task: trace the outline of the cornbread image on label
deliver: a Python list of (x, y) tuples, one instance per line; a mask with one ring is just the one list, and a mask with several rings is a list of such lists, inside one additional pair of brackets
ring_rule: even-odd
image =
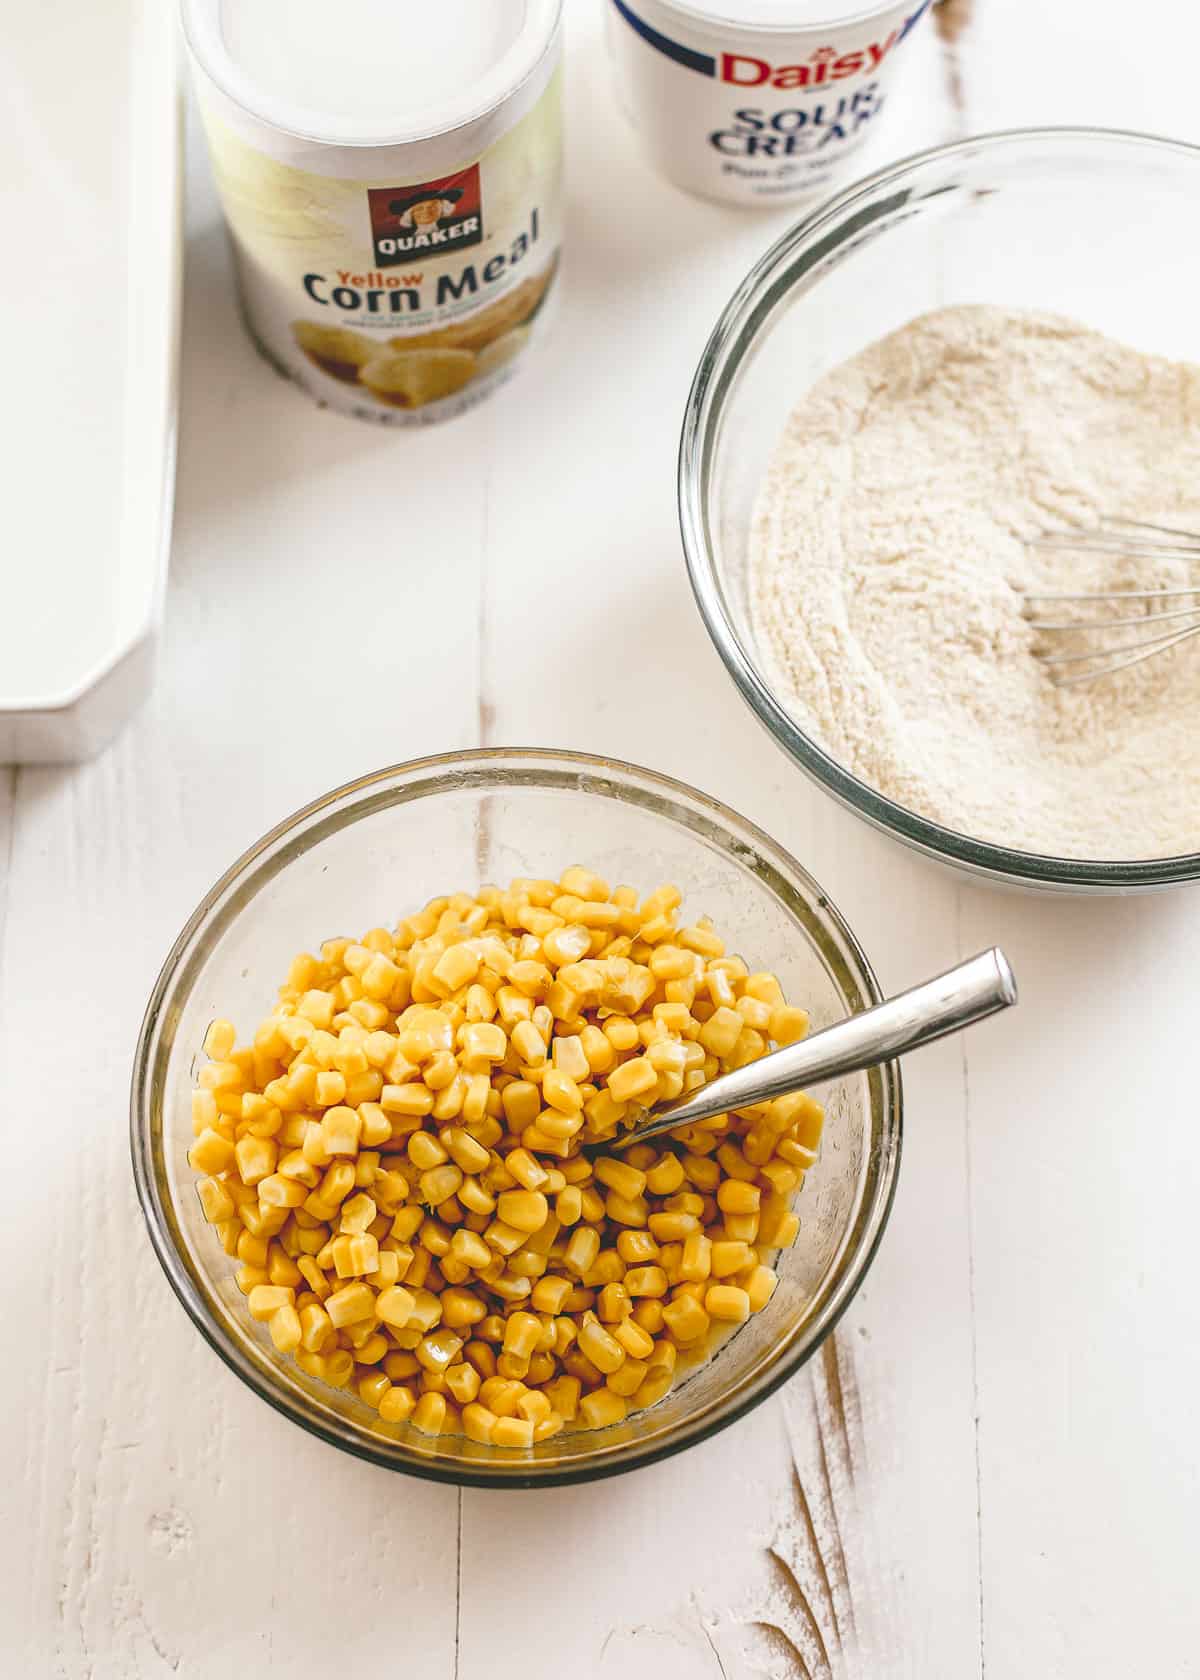
[[(274, 0), (185, 0), (185, 21), (196, 62), (199, 101), (235, 258), (237, 284), (247, 329), (267, 359), (324, 405), (356, 417), (391, 425), (422, 424), (460, 413), (511, 377), (541, 334), (558, 262), (561, 222), (561, 88), (559, 0), (457, 0), (446, 14), (472, 51), (499, 53), (468, 86), (453, 74), (455, 40), (445, 42), (449, 65), (431, 56), (421, 76), (400, 64), (419, 45), (406, 21), (403, 31), (381, 15), (380, 51), (397, 65), (394, 121), (386, 115), (384, 83), (363, 109), (376, 129), (369, 139), (354, 129), (353, 76), (337, 101), (321, 75), (317, 35), (310, 56), (279, 71), (252, 30), (264, 24)], [(306, 76), (327, 101), (323, 110), (281, 105), (275, 82), (293, 99), (304, 92)], [(234, 51), (240, 42), (259, 80), (249, 85)], [(227, 27), (227, 13), (241, 22), (242, 36)], [(284, 32), (294, 24), (291, 10), (277, 22)]]

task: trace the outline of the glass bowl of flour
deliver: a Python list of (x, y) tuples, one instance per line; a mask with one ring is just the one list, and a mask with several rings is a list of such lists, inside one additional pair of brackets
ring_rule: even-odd
[(993, 135), (933, 150), (862, 180), (787, 233), (751, 272), (718, 321), (692, 386), (680, 449), (680, 516), (690, 576), (706, 625), (741, 694), (795, 763), (861, 817), (935, 859), (993, 880), (1043, 890), (1129, 893), (1200, 878), (1200, 637), (1102, 680), (1059, 687), (1042, 659), (1024, 607), (1035, 593), (1200, 587), (1200, 565), (1038, 549), (1037, 537), (1132, 517), (1200, 531), (1200, 333), (1192, 244), (1200, 149), (1126, 133), (1058, 129)]

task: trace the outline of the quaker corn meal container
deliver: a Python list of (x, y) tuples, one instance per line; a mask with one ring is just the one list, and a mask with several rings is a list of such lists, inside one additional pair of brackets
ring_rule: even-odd
[(423, 424), (451, 416), (482, 399), (513, 373), (541, 332), (558, 262), (561, 228), (561, 0), (431, 0), (422, 4), (367, 0), (331, 10), (324, 0), (183, 0), (183, 17), (213, 163), (231, 240), (243, 314), (251, 336), (269, 360), (322, 404), (354, 417), (390, 424)]
[(748, 206), (793, 202), (826, 194), (880, 119), (901, 67), (909, 39), (932, 0), (906, 0), (868, 5), (840, 0), (606, 0), (610, 57), (618, 95), (651, 163), (678, 187), (705, 197)]

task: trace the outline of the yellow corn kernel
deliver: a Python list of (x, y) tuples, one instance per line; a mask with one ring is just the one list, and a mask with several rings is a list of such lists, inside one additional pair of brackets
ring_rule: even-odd
[(618, 1157), (598, 1156), (593, 1164), (594, 1173), (597, 1180), (623, 1197), (632, 1200), (643, 1195), (647, 1187), (646, 1174)]
[(346, 1078), (340, 1071), (318, 1071), (315, 1084), (315, 1101), (317, 1106), (324, 1108), (343, 1103), (346, 1091)]
[(622, 1063), (608, 1075), (607, 1088), (611, 1096), (619, 1102), (629, 1102), (657, 1090), (658, 1075), (650, 1062), (642, 1055)]
[(795, 1167), (802, 1173), (812, 1166), (816, 1158), (816, 1152), (801, 1144), (793, 1138), (785, 1137), (780, 1139), (776, 1146), (776, 1152), (780, 1159)]
[(301, 1288), (304, 1280), (293, 1260), (278, 1241), (271, 1244), (268, 1265), (268, 1274), (272, 1284), (297, 1289)]
[(354, 1234), (339, 1234), (331, 1243), (336, 1273), (340, 1279), (368, 1276), (377, 1272), (379, 1255), (377, 1239), (369, 1232)]
[(264, 1208), (284, 1210), (300, 1206), (305, 1200), (308, 1193), (304, 1185), (275, 1173), (262, 1179), (257, 1186), (259, 1201)]
[(573, 1230), (563, 1257), (563, 1262), (566, 1267), (582, 1275), (588, 1271), (595, 1262), (600, 1248), (600, 1234), (593, 1226), (589, 1225)]
[(440, 1297), (443, 1322), (453, 1329), (464, 1329), (479, 1323), (487, 1314), (486, 1304), (470, 1290), (458, 1287), (444, 1289)]
[(529, 1191), (543, 1191), (548, 1181), (548, 1173), (539, 1161), (524, 1148), (511, 1151), (505, 1158), (504, 1165), (514, 1181)]
[(575, 1080), (556, 1068), (546, 1068), (542, 1081), (542, 1097), (549, 1107), (565, 1115), (577, 1115), (583, 1110), (584, 1098)]
[(629, 1401), (637, 1391), (650, 1370), (647, 1362), (628, 1357), (621, 1367), (606, 1378), (606, 1387), (613, 1393)]
[(694, 1152), (688, 1152), (683, 1156), (682, 1161), (688, 1179), (700, 1192), (713, 1193), (717, 1189), (722, 1176), (720, 1167), (716, 1161)]
[(236, 1040), (235, 1028), (228, 1020), (216, 1019), (210, 1024), (203, 1042), (204, 1053), (213, 1060), (219, 1062), (227, 1061), (232, 1056)]
[(664, 1306), (663, 1311), (664, 1328), (682, 1346), (692, 1345), (706, 1335), (710, 1328), (710, 1313), (692, 1295), (679, 1295)]
[(491, 1158), (488, 1150), (461, 1127), (450, 1127), (441, 1135), (440, 1141), (463, 1174), (477, 1174), (487, 1169)]
[(674, 1381), (674, 1371), (661, 1366), (652, 1366), (632, 1399), (632, 1404), (635, 1409), (640, 1411), (655, 1405), (670, 1391)]
[(523, 1233), (532, 1233), (540, 1230), (549, 1217), (549, 1205), (546, 1197), (540, 1191), (510, 1190), (501, 1193), (497, 1199), (497, 1210), (499, 1218), (503, 1223)]
[(583, 1427), (591, 1429), (608, 1427), (624, 1420), (628, 1409), (626, 1401), (607, 1386), (585, 1394), (578, 1404), (578, 1411)]
[(778, 1276), (772, 1268), (761, 1264), (756, 1266), (746, 1279), (744, 1285), (750, 1301), (750, 1311), (756, 1313), (762, 1311), (770, 1300), (778, 1284)]
[(363, 1403), (378, 1411), (383, 1398), (392, 1386), (389, 1378), (383, 1372), (373, 1372), (359, 1380), (357, 1387), (358, 1394)]
[(753, 1263), (755, 1259), (754, 1251), (746, 1242), (739, 1240), (718, 1239), (711, 1243), (711, 1276), (720, 1279), (726, 1277)]
[(491, 1064), (503, 1062), (508, 1053), (508, 1038), (502, 1026), (494, 1022), (467, 1023), (461, 1030), (461, 1059), (465, 1069), (476, 1072), (489, 1068)]
[(437, 1207), (456, 1194), (463, 1181), (464, 1176), (460, 1168), (448, 1162), (421, 1173), (418, 1181), (421, 1200), (429, 1206)]
[(379, 1098), (380, 1106), (389, 1114), (423, 1116), (432, 1112), (435, 1102), (435, 1093), (422, 1083), (406, 1082), (383, 1084)]
[(772, 1209), (760, 1219), (758, 1242), (764, 1248), (787, 1248), (794, 1242), (799, 1230), (799, 1218), (785, 1207), (778, 1210)]
[(570, 1294), (572, 1286), (569, 1280), (560, 1276), (547, 1276), (540, 1279), (534, 1284), (531, 1295), (531, 1303), (537, 1311), (556, 1316), (562, 1311), (566, 1297)]
[(585, 1080), (606, 1074), (615, 1066), (616, 1052), (610, 1040), (598, 1026), (588, 1024), (578, 1036), (588, 1070), (580, 1077)]
[(453, 1257), (474, 1270), (479, 1270), (489, 1265), (493, 1258), (493, 1252), (479, 1235), (472, 1231), (460, 1228), (453, 1235), (450, 1246), (450, 1252)]
[(525, 1243), (528, 1233), (510, 1225), (504, 1221), (497, 1219), (490, 1223), (483, 1234), (486, 1242), (496, 1253), (506, 1257), (514, 1253)]
[(268, 1328), (273, 1342), (278, 1351), (283, 1354), (294, 1353), (301, 1343), (302, 1335), (300, 1320), (294, 1305), (289, 1302), (283, 1305), (272, 1314), (268, 1322)]
[(684, 1240), (682, 1252), (677, 1268), (680, 1280), (686, 1282), (703, 1282), (712, 1274), (712, 1241), (704, 1232), (697, 1230), (688, 1235)]
[(459, 943), (448, 948), (436, 962), (432, 970), (432, 977), (444, 995), (449, 995), (465, 988), (474, 981), (481, 964), (481, 956), (477, 949), (466, 943)]
[(552, 1409), (550, 1400), (545, 1392), (535, 1389), (530, 1389), (517, 1400), (517, 1413), (533, 1425), (550, 1416)]
[(448, 1162), (448, 1153), (438, 1139), (428, 1132), (416, 1131), (408, 1138), (407, 1155), (414, 1168), (422, 1174)]
[(198, 1137), (205, 1129), (216, 1129), (219, 1113), (216, 1099), (212, 1092), (200, 1087), (192, 1092), (191, 1107), (193, 1135)]
[(635, 1304), (632, 1316), (633, 1322), (653, 1336), (660, 1334), (664, 1324), (664, 1304), (660, 1298), (642, 1297)]
[(248, 1292), (247, 1305), (251, 1316), (259, 1322), (266, 1322), (283, 1306), (292, 1304), (294, 1291), (289, 1288), (267, 1284), (258, 1284)]
[(553, 1058), (554, 1070), (572, 1082), (576, 1087), (590, 1078), (592, 1070), (583, 1047), (582, 1038), (576, 1034), (556, 1036), (553, 1046)]
[(336, 1333), (331, 1320), (321, 1304), (310, 1302), (299, 1309), (300, 1338), (301, 1344), (307, 1351), (319, 1353), (326, 1347)]
[(355, 1280), (330, 1293), (325, 1303), (325, 1309), (332, 1323), (338, 1330), (367, 1319), (373, 1319), (376, 1314), (376, 1294), (365, 1282)]
[(393, 1219), (391, 1229), (391, 1236), (401, 1242), (406, 1243), (417, 1234), (425, 1218), (422, 1208), (416, 1205), (408, 1205), (398, 1210)]
[(320, 1123), (322, 1145), (329, 1156), (355, 1155), (360, 1145), (361, 1121), (357, 1111), (343, 1105), (338, 1105), (326, 1109)]
[(660, 1265), (653, 1264), (627, 1269), (622, 1280), (624, 1286), (631, 1297), (643, 1296), (658, 1297), (665, 1295), (668, 1285), (666, 1273)]
[(751, 1309), (749, 1293), (736, 1285), (714, 1284), (707, 1289), (705, 1296), (705, 1309), (711, 1317), (724, 1321), (742, 1323), (749, 1317)]
[(654, 1346), (653, 1337), (630, 1317), (625, 1317), (611, 1326), (611, 1335), (631, 1358), (637, 1360), (646, 1360), (652, 1353)]
[(651, 1233), (659, 1243), (682, 1242), (699, 1231), (699, 1221), (695, 1214), (681, 1211), (669, 1211), (650, 1215), (648, 1223)]
[(636, 1265), (652, 1262), (658, 1259), (660, 1252), (659, 1245), (648, 1230), (627, 1228), (617, 1234), (617, 1252), (626, 1265)]
[(464, 1406), (477, 1399), (480, 1389), (481, 1378), (479, 1373), (473, 1365), (463, 1361), (450, 1365), (444, 1373), (447, 1390), (458, 1405)]
[(578, 963), (589, 954), (591, 947), (591, 931), (581, 923), (553, 927), (543, 936), (542, 949), (547, 962), (555, 969)]
[(580, 1351), (606, 1377), (625, 1363), (625, 1349), (603, 1326), (595, 1315), (585, 1312), (578, 1340)]
[(342, 1233), (356, 1234), (365, 1232), (377, 1216), (376, 1204), (372, 1197), (364, 1193), (359, 1193), (343, 1202), (340, 1212), (339, 1228)]
[(718, 1186), (716, 1199), (719, 1207), (725, 1214), (741, 1215), (758, 1214), (762, 1193), (757, 1185), (734, 1179), (727, 1179)]
[(640, 1042), (637, 1026), (626, 1015), (615, 1015), (606, 1018), (602, 1024), (602, 1030), (615, 1052), (622, 1052), (633, 1048)]
[(431, 1217), (424, 1220), (418, 1234), (418, 1241), (423, 1249), (440, 1259), (448, 1257), (452, 1238), (450, 1230), (443, 1224)]
[(188, 1154), (189, 1165), (197, 1172), (210, 1176), (224, 1172), (232, 1164), (234, 1157), (234, 1145), (217, 1131), (207, 1126), (196, 1138)]
[(491, 1443), (498, 1420), (496, 1414), (476, 1400), (464, 1406), (462, 1412), (462, 1421), (463, 1431), (468, 1439), (485, 1445)]
[(761, 1169), (761, 1176), (767, 1180), (772, 1193), (786, 1197), (797, 1189), (802, 1179), (802, 1174), (800, 1170), (779, 1160), (773, 1159), (765, 1163)]
[(619, 1195), (615, 1192), (610, 1192), (604, 1203), (607, 1218), (611, 1221), (627, 1227), (642, 1228), (646, 1227), (649, 1211), (648, 1204), (644, 1197), (629, 1199)]
[(632, 1305), (628, 1292), (620, 1282), (616, 1280), (605, 1283), (600, 1289), (597, 1304), (597, 1314), (604, 1324), (616, 1324), (632, 1312)]
[(414, 1427), (426, 1434), (437, 1435), (443, 1432), (447, 1419), (447, 1409), (444, 1395), (434, 1391), (426, 1391), (421, 1396), (411, 1414), (411, 1421)]
[(528, 1360), (536, 1349), (542, 1332), (542, 1323), (534, 1314), (517, 1310), (506, 1321), (503, 1343), (504, 1351), (521, 1359)]
[(460, 1187), (457, 1199), (470, 1215), (485, 1217), (495, 1211), (495, 1198), (483, 1188), (478, 1179), (468, 1176)]
[(413, 1417), (417, 1403), (413, 1391), (406, 1386), (394, 1384), (383, 1392), (378, 1401), (378, 1410), (381, 1421), (398, 1424), (406, 1422)]
[(779, 1004), (771, 1010), (768, 1027), (769, 1037), (781, 1046), (789, 1045), (805, 1037), (809, 1028), (809, 1017), (803, 1009)]
[(534, 1437), (534, 1425), (531, 1421), (517, 1417), (499, 1418), (493, 1427), (491, 1439), (493, 1445), (501, 1447), (516, 1448), (528, 1448), (532, 1446)]
[(428, 1371), (442, 1374), (456, 1360), (464, 1345), (463, 1339), (446, 1326), (425, 1335), (414, 1351), (418, 1362)]
[(506, 1273), (488, 1281), (487, 1286), (490, 1292), (504, 1301), (514, 1304), (528, 1299), (531, 1294), (531, 1282), (529, 1278)]
[(678, 1155), (670, 1152), (663, 1154), (645, 1173), (645, 1187), (655, 1196), (668, 1196), (678, 1191), (684, 1182), (685, 1175), (683, 1165)]
[(210, 1178), (201, 1179), (197, 1186), (197, 1191), (206, 1220), (210, 1223), (217, 1224), (232, 1219), (236, 1211), (235, 1203), (226, 1185), (219, 1178)]
[(757, 1242), (760, 1223), (760, 1214), (725, 1214), (723, 1222), (725, 1235), (729, 1240), (740, 1241), (750, 1244)]
[(496, 1417), (516, 1415), (517, 1405), (524, 1388), (521, 1382), (492, 1376), (482, 1382), (480, 1390), (480, 1401), (495, 1413)]
[(716, 1008), (708, 1020), (702, 1024), (698, 1037), (700, 1044), (711, 1054), (720, 1058), (727, 1058), (732, 1054), (744, 1029), (744, 1022), (735, 1008), (723, 1004)]

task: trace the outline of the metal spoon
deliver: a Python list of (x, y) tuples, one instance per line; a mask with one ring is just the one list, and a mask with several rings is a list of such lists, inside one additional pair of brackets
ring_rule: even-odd
[(689, 1096), (661, 1110), (649, 1112), (630, 1129), (588, 1148), (615, 1154), (671, 1130), (771, 1100), (776, 1097), (876, 1065), (966, 1028), (1017, 1003), (1017, 985), (1008, 961), (999, 948), (993, 948), (931, 980), (799, 1042), (718, 1077)]

